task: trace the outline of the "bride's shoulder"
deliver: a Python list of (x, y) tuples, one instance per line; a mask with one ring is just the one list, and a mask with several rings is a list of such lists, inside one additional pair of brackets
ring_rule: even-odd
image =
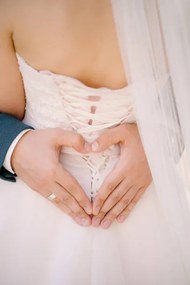
[(29, 25), (32, 27), (35, 23), (37, 21), (38, 23), (43, 19), (49, 8), (48, 1), (52, 2), (52, 0), (32, 0), (34, 1), (28, 0), (0, 0), (0, 31), (7, 32), (11, 34), (14, 31), (19, 31), (20, 33), (20, 28)]
[(15, 4), (14, 0), (0, 0), (0, 36), (2, 41), (2, 35), (3, 37), (6, 36), (11, 35), (13, 28), (14, 9)]
[[(13, 29), (15, 21), (17, 17), (18, 13), (18, 11), (20, 11), (20, 15), (22, 15), (22, 8), (24, 8), (24, 1), (22, 0), (0, 0), (0, 23), (1, 29), (5, 29), (10, 28), (8, 29)], [(26, 2), (30, 2), (28, 1), (26, 0)]]
[[(49, 12), (49, 14), (55, 9), (56, 5), (54, 0), (32, 0), (34, 1), (28, 0), (0, 0), (0, 24), (5, 23), (9, 24), (9, 26), (13, 25), (13, 27), (19, 23), (20, 24), (31, 23), (35, 24), (36, 20), (39, 22), (40, 20), (43, 21), (43, 20)], [(63, 0), (63, 4), (65, 1)]]
[[(38, 13), (37, 12), (38, 9), (42, 11), (41, 12), (45, 11), (48, 7), (48, 0), (42, 1), (44, 0), (32, 0), (34, 1), (28, 0), (0, 0), (0, 20), (1, 22), (4, 21), (11, 23), (17, 20), (27, 17), (28, 14), (31, 14), (36, 13), (36, 15), (36, 17)], [(33, 17), (33, 21), (35, 21), (34, 19)]]

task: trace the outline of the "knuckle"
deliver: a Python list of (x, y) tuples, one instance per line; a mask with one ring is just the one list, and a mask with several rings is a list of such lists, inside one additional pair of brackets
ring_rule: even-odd
[(123, 212), (123, 214), (128, 215), (130, 214), (131, 210), (132, 209), (126, 208)]
[(103, 205), (105, 200), (106, 199), (102, 196), (103, 197), (99, 197), (97, 201), (99, 205)]
[(118, 214), (118, 212), (117, 214), (114, 210), (112, 213), (111, 211), (107, 217), (109, 220), (113, 221), (115, 219)]
[(75, 193), (76, 186), (74, 182), (72, 181), (71, 180), (69, 184), (68, 182), (67, 188), (68, 188), (70, 192)]
[(107, 189), (109, 192), (113, 191), (114, 187), (115, 189), (115, 185), (114, 181), (109, 181), (107, 185)]
[(119, 194), (113, 194), (111, 198), (114, 203), (117, 203), (121, 198)]
[(127, 198), (123, 198), (122, 202), (121, 200), (123, 206), (127, 206), (129, 204), (130, 200), (130, 199), (126, 197)]
[(131, 211), (134, 206), (135, 206), (135, 202), (134, 201), (132, 202), (127, 206), (127, 210), (130, 211)]
[(61, 205), (62, 207), (62, 202), (58, 199), (57, 198), (55, 199), (51, 202), (57, 206), (57, 207), (62, 208)]
[(66, 194), (66, 196), (65, 194), (62, 198), (62, 202), (67, 205), (71, 203), (71, 197), (70, 196)]
[(98, 217), (101, 218), (105, 216), (107, 212), (105, 211), (107, 210), (103, 210), (99, 213)]
[(104, 205), (103, 204), (105, 200), (106, 199), (102, 196), (100, 196), (96, 198), (96, 204), (102, 206), (100, 205)]
[(76, 216), (82, 218), (85, 216), (83, 211), (79, 209), (76, 209), (75, 212)]

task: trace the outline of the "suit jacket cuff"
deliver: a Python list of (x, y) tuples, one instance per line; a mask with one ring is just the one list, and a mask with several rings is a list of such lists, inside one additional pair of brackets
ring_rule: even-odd
[[(19, 120), (15, 117), (11, 115), (3, 113), (0, 113), (0, 171), (0, 177), (7, 180), (11, 180), (6, 178), (11, 175), (9, 171), (9, 173), (3, 168), (3, 164), (8, 150), (10, 146), (16, 137), (23, 131), (27, 129), (33, 129), (32, 127), (25, 124), (21, 121)], [(14, 174), (12, 174), (12, 177), (14, 177)]]
[(14, 170), (12, 169), (11, 160), (13, 152), (17, 144), (22, 137), (25, 133), (31, 130), (32, 129), (27, 129), (25, 130), (24, 130), (18, 135), (17, 136), (13, 141), (10, 146), (5, 157), (4, 163), (3, 164), (4, 168), (13, 174), (15, 174)]

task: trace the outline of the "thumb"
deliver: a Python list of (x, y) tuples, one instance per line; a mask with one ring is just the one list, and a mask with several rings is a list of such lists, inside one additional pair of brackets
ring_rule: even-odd
[(105, 150), (111, 146), (115, 144), (122, 143), (125, 138), (124, 139), (124, 134), (121, 130), (120, 126), (104, 131), (97, 139), (97, 140), (92, 143), (91, 148), (93, 152), (100, 152)]
[(75, 149), (76, 151), (85, 153), (88, 152), (89, 147), (82, 136), (82, 135), (69, 131), (63, 131), (57, 139), (57, 141), (56, 142), (58, 147), (71, 147)]

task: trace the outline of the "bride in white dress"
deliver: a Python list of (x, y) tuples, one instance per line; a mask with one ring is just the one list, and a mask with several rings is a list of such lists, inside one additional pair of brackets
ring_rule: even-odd
[[(107, 130), (136, 121), (132, 86), (123, 87), (126, 83), (123, 76), (116, 45), (112, 30), (109, 0), (98, 4), (91, 0), (87, 6), (87, 1), (60, 1), (39, 1), (33, 4), (29, 1), (22, 1), (18, 4), (1, 1), (6, 19), (13, 19), (12, 35), (17, 53), (10, 51), (10, 44), (7, 40), (0, 50), (1, 63), (4, 64), (2, 74), (8, 72), (18, 80), (19, 84), (14, 82), (12, 77), (6, 79), (4, 85), (6, 89), (12, 84), (6, 94), (12, 94), (12, 90), (17, 86), (12, 102), (4, 100), (4, 111), (22, 117), (23, 98), (19, 97), (19, 92), (23, 95), (18, 69), (23, 80), (26, 102), (24, 122), (36, 129), (30, 135), (38, 130), (59, 128), (82, 135), (86, 142), (91, 143), (97, 139)], [(77, 284), (94, 285), (137, 285), (141, 284), (152, 285), (189, 285), (187, 279), (178, 247), (171, 233), (166, 219), (161, 209), (153, 182), (149, 186), (123, 223), (119, 223), (116, 218), (106, 230), (99, 226), (83, 227), (75, 222), (71, 217), (56, 207), (45, 198), (52, 192), (33, 191), (29, 179), (19, 174), (19, 145), (13, 166), (18, 167), (18, 175), (16, 184), (0, 181), (0, 285), (73, 285)], [(61, 164), (79, 183), (91, 201), (95, 201), (99, 189), (121, 157), (121, 150), (118, 144), (113, 144), (103, 151), (82, 153), (70, 147), (62, 147), (59, 159)], [(46, 158), (42, 160), (34, 154), (36, 149), (46, 154), (45, 145), (39, 147), (34, 138), (31, 145), (25, 145), (30, 157), (33, 156), (45, 171)], [(28, 165), (32, 182), (39, 179), (37, 173), (32, 173), (32, 166)], [(93, 60), (98, 54), (97, 63)], [(89, 37), (95, 39), (91, 44)], [(89, 43), (83, 43), (88, 37)], [(96, 42), (95, 48), (89, 51)], [(56, 192), (52, 189), (47, 187), (49, 191)], [(108, 39), (104, 34), (108, 32)], [(109, 70), (116, 68), (116, 72)], [(111, 138), (112, 142), (118, 138)], [(80, 30), (85, 27), (84, 33)], [(105, 27), (101, 32), (100, 27)]]

